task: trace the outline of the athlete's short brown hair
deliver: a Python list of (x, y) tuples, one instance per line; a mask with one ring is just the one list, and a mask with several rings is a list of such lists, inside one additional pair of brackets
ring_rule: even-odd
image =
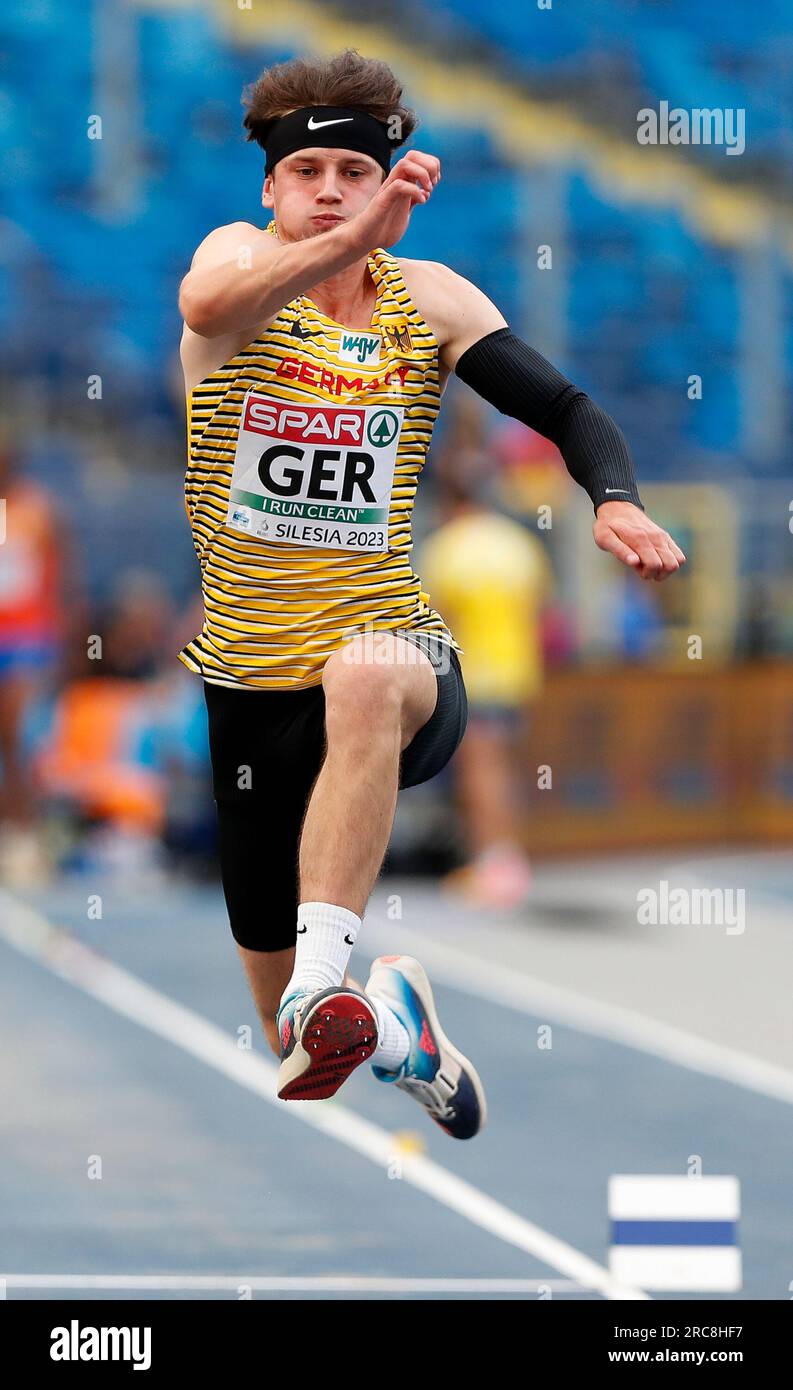
[(393, 145), (397, 147), (403, 144), (419, 125), (416, 113), (402, 104), (402, 85), (388, 65), (380, 60), (364, 58), (355, 49), (349, 48), (328, 59), (293, 59), (264, 70), (256, 82), (244, 89), (242, 100), (247, 109), (242, 125), (248, 130), (247, 141), (255, 141), (265, 148), (266, 138), (275, 122), (290, 111), (311, 106), (341, 106), (364, 111), (384, 123), (391, 123)]

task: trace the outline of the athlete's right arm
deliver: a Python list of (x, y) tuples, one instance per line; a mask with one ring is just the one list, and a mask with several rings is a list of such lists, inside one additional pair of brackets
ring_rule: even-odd
[(246, 222), (237, 222), (216, 229), (208, 235), (196, 250), (188, 273), (180, 283), (179, 308), (188, 329), (203, 337), (212, 338), (241, 333), (274, 317), (293, 298), (326, 276), (346, 267), (354, 258), (338, 229), (319, 237), (283, 246), (269, 233)]

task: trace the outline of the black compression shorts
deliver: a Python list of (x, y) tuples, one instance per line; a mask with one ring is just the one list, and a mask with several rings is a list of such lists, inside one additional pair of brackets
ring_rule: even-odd
[[(322, 684), (295, 691), (242, 690), (205, 683), (214, 796), (217, 808), (222, 882), (232, 934), (239, 945), (252, 950), (275, 951), (295, 945), (298, 901), (298, 847), (305, 811), (325, 755), (325, 698)], [(399, 632), (419, 645), (436, 667), (438, 693), (435, 711), (402, 753), (398, 787), (411, 787), (430, 780), (446, 765), (461, 742), (468, 720), (468, 704), (459, 659), (455, 649), (428, 634)]]

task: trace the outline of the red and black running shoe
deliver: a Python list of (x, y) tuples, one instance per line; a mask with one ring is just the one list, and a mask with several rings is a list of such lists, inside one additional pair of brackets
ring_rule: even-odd
[(305, 1100), (324, 1099), (332, 1096), (355, 1069), (373, 1056), (378, 1044), (377, 1020), (373, 1007), (364, 994), (344, 986), (334, 986), (313, 994), (296, 994), (285, 1001), (278, 1013), (281, 1064), (278, 1077), (278, 1097), (287, 1100)]

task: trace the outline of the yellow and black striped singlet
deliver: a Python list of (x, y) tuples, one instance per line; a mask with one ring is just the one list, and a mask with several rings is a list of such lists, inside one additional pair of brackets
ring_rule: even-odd
[[(192, 671), (220, 686), (294, 690), (319, 684), (327, 657), (355, 631), (408, 629), (432, 634), (461, 650), (411, 568), (411, 512), (440, 404), (438, 342), (410, 297), (396, 259), (380, 247), (369, 254), (368, 265), (378, 291), (370, 332), (349, 331), (323, 314), (306, 295), (287, 303), (265, 332), (196, 386), (188, 398), (188, 456), (184, 498), (201, 570), (205, 617), (202, 631), (179, 652), (179, 659)], [(365, 502), (368, 478), (381, 479), (384, 458), (394, 478), (380, 505), (347, 509), (344, 502)], [(232, 473), (244, 447), (249, 474)], [(262, 485), (262, 448), (274, 459)], [(278, 500), (291, 487), (303, 500)], [(268, 540), (275, 530), (287, 540)]]

